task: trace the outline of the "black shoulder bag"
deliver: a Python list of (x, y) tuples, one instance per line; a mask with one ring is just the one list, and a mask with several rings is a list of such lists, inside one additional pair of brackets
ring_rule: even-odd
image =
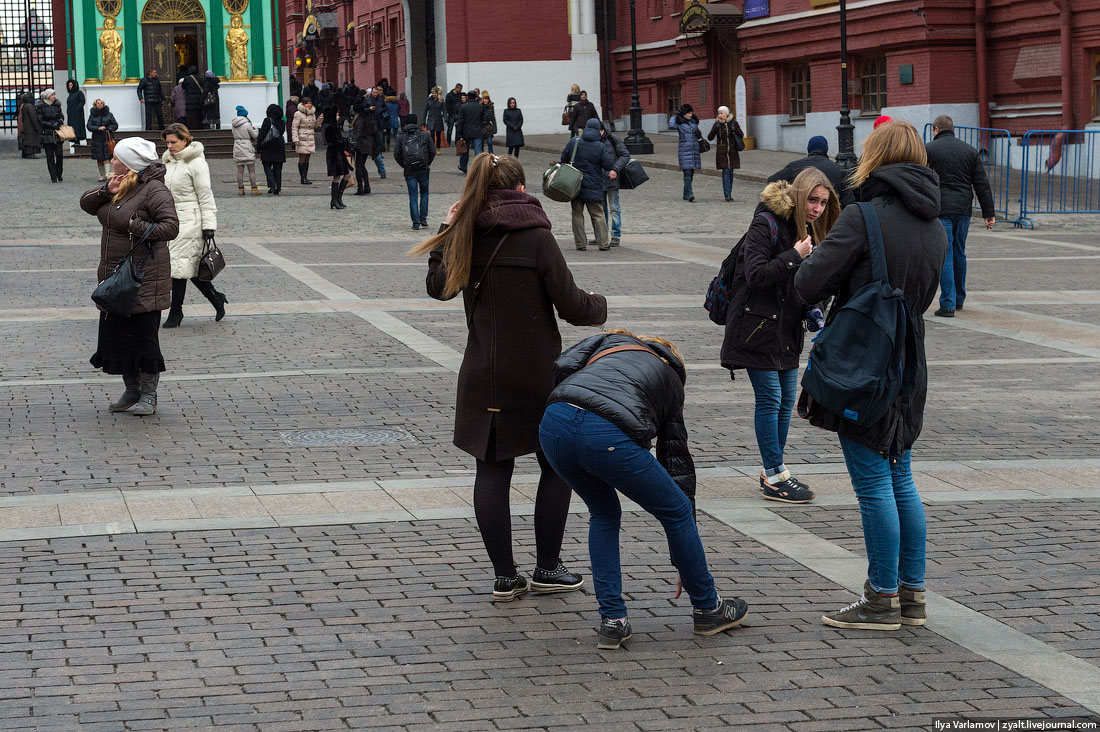
[[(128, 317), (132, 314), (142, 282), (144, 274), (143, 266), (146, 259), (151, 252), (151, 246), (146, 243), (155, 227), (155, 223), (148, 223), (143, 234), (118, 264), (113, 272), (100, 283), (91, 295), (92, 300), (109, 314), (121, 317)], [(147, 246), (136, 264), (133, 256), (135, 249), (144, 244)]]

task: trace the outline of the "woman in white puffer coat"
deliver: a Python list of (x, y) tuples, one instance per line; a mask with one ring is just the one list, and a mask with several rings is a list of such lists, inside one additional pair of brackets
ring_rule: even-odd
[(318, 116), (311, 100), (307, 98), (302, 98), (291, 122), (292, 138), (295, 142), (295, 148), (299, 158), (298, 167), (300, 175), (300, 183), (304, 185), (310, 185), (313, 183), (308, 178), (310, 156), (316, 151), (315, 130), (320, 127), (323, 121), (323, 115)]
[(256, 196), (261, 195), (256, 183), (255, 163), (258, 132), (248, 117), (247, 109), (239, 105), (236, 108), (237, 115), (231, 120), (231, 126), (233, 138), (233, 157), (236, 164), (238, 192), (241, 196), (245, 195), (244, 182), (244, 172), (247, 167), (252, 195)]
[(194, 140), (188, 128), (184, 124), (174, 123), (166, 127), (162, 134), (168, 148), (161, 159), (166, 167), (165, 184), (172, 194), (179, 222), (179, 235), (168, 244), (171, 266), (172, 288), (171, 306), (164, 328), (178, 327), (183, 317), (182, 309), (188, 278), (196, 286), (215, 308), (217, 322), (225, 316), (226, 295), (216, 290), (211, 282), (196, 279), (198, 265), (206, 241), (212, 241), (217, 227), (215, 202), (211, 186), (209, 169), (202, 144)]

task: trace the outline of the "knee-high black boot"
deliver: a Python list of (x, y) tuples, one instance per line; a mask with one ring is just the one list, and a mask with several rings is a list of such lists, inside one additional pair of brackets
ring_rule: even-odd
[(225, 305), (227, 302), (227, 297), (222, 293), (218, 291), (211, 282), (193, 278), (191, 281), (209, 301), (216, 311), (216, 322), (222, 320), (225, 315)]
[(349, 184), (349, 179), (345, 179), (340, 182), (338, 191), (337, 200), (341, 207), (346, 208), (346, 204), (344, 204), (343, 200), (343, 195)]
[(298, 165), (301, 181), (300, 179), (301, 184), (306, 185), (312, 185), (312, 181), (308, 179), (309, 162), (304, 162), (306, 163), (299, 162)]
[(330, 205), (330, 209), (342, 209), (347, 207), (339, 200), (339, 198), (341, 183), (332, 183), (330, 188), (331, 192)]
[(163, 326), (165, 328), (174, 328), (179, 326), (183, 318), (182, 307), (185, 298), (187, 281), (186, 279), (178, 279), (172, 278), (172, 289), (171, 304), (168, 317)]

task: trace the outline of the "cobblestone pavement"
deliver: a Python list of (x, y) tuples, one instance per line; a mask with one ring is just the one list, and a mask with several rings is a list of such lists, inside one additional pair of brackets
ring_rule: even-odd
[[(1075, 216), (1029, 231), (971, 232), (968, 306), (953, 320), (928, 318), (930, 392), (924, 432), (913, 457), (929, 521), (929, 626), (893, 633), (839, 631), (820, 625), (820, 614), (850, 601), (866, 571), (859, 516), (834, 438), (795, 420), (787, 460), (820, 495), (814, 506), (763, 505), (756, 488), (751, 388), (716, 365), (721, 334), (700, 309), (704, 287), (749, 221), (760, 184), (738, 179), (730, 205), (713, 176), (696, 179), (697, 203), (680, 202), (680, 174), (655, 167), (646, 186), (623, 194), (624, 246), (611, 252), (573, 251), (567, 206), (544, 202), (578, 284), (609, 295), (611, 325), (673, 338), (687, 354), (690, 377), (686, 415), (700, 477), (701, 531), (720, 590), (751, 603), (747, 627), (704, 640), (691, 636), (688, 602), (671, 600), (673, 576), (659, 527), (641, 512), (623, 516), (624, 582), (636, 638), (620, 653), (594, 650), (595, 598), (588, 592), (494, 606), (486, 600), (491, 578), (471, 513), (472, 460), (450, 444), (454, 381), (466, 333), (459, 308), (423, 295), (424, 264), (405, 255), (422, 236), (410, 229), (403, 181), (394, 171), (341, 212), (329, 212), (324, 180), (309, 188), (287, 181), (283, 197), (237, 197), (232, 161), (213, 161), (220, 243), (231, 266), (217, 279), (230, 301), (222, 323), (192, 289), (181, 328), (160, 334), (167, 362), (158, 416), (143, 420), (104, 411), (120, 385), (87, 365), (95, 337), (93, 287), (99, 228), (75, 204), (96, 174), (90, 161), (68, 161), (64, 184), (50, 185), (41, 164), (6, 155), (0, 202), (19, 222), (0, 231), (0, 384), (5, 447), (0, 460), (0, 729), (9, 730), (247, 729), (292, 730), (674, 729), (933, 729), (934, 717), (1062, 717), (1100, 714), (1096, 485), (1100, 480), (1100, 268), (1099, 221)], [(514, 493), (517, 559), (529, 571), (535, 461), (519, 460)], [(463, 184), (451, 150), (443, 150), (432, 173), (431, 221), (437, 224)], [(390, 428), (391, 443), (301, 447), (295, 431), (340, 429), (359, 439), (361, 428)], [(576, 501), (562, 556), (572, 567), (587, 568), (586, 517)], [(532, 190), (552, 154), (526, 151)], [(562, 326), (566, 344), (595, 331)], [(771, 157), (745, 163), (764, 172)]]

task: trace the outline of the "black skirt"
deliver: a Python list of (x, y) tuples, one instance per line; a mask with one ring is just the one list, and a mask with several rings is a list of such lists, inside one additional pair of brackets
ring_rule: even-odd
[(329, 145), (326, 151), (327, 175), (330, 177), (343, 176), (351, 172), (351, 168), (343, 149), (337, 145)]
[(159, 344), (160, 310), (132, 315), (128, 317), (109, 316), (105, 313), (100, 313), (97, 350), (90, 360), (91, 365), (109, 374), (118, 375), (129, 373), (160, 373), (166, 370)]

